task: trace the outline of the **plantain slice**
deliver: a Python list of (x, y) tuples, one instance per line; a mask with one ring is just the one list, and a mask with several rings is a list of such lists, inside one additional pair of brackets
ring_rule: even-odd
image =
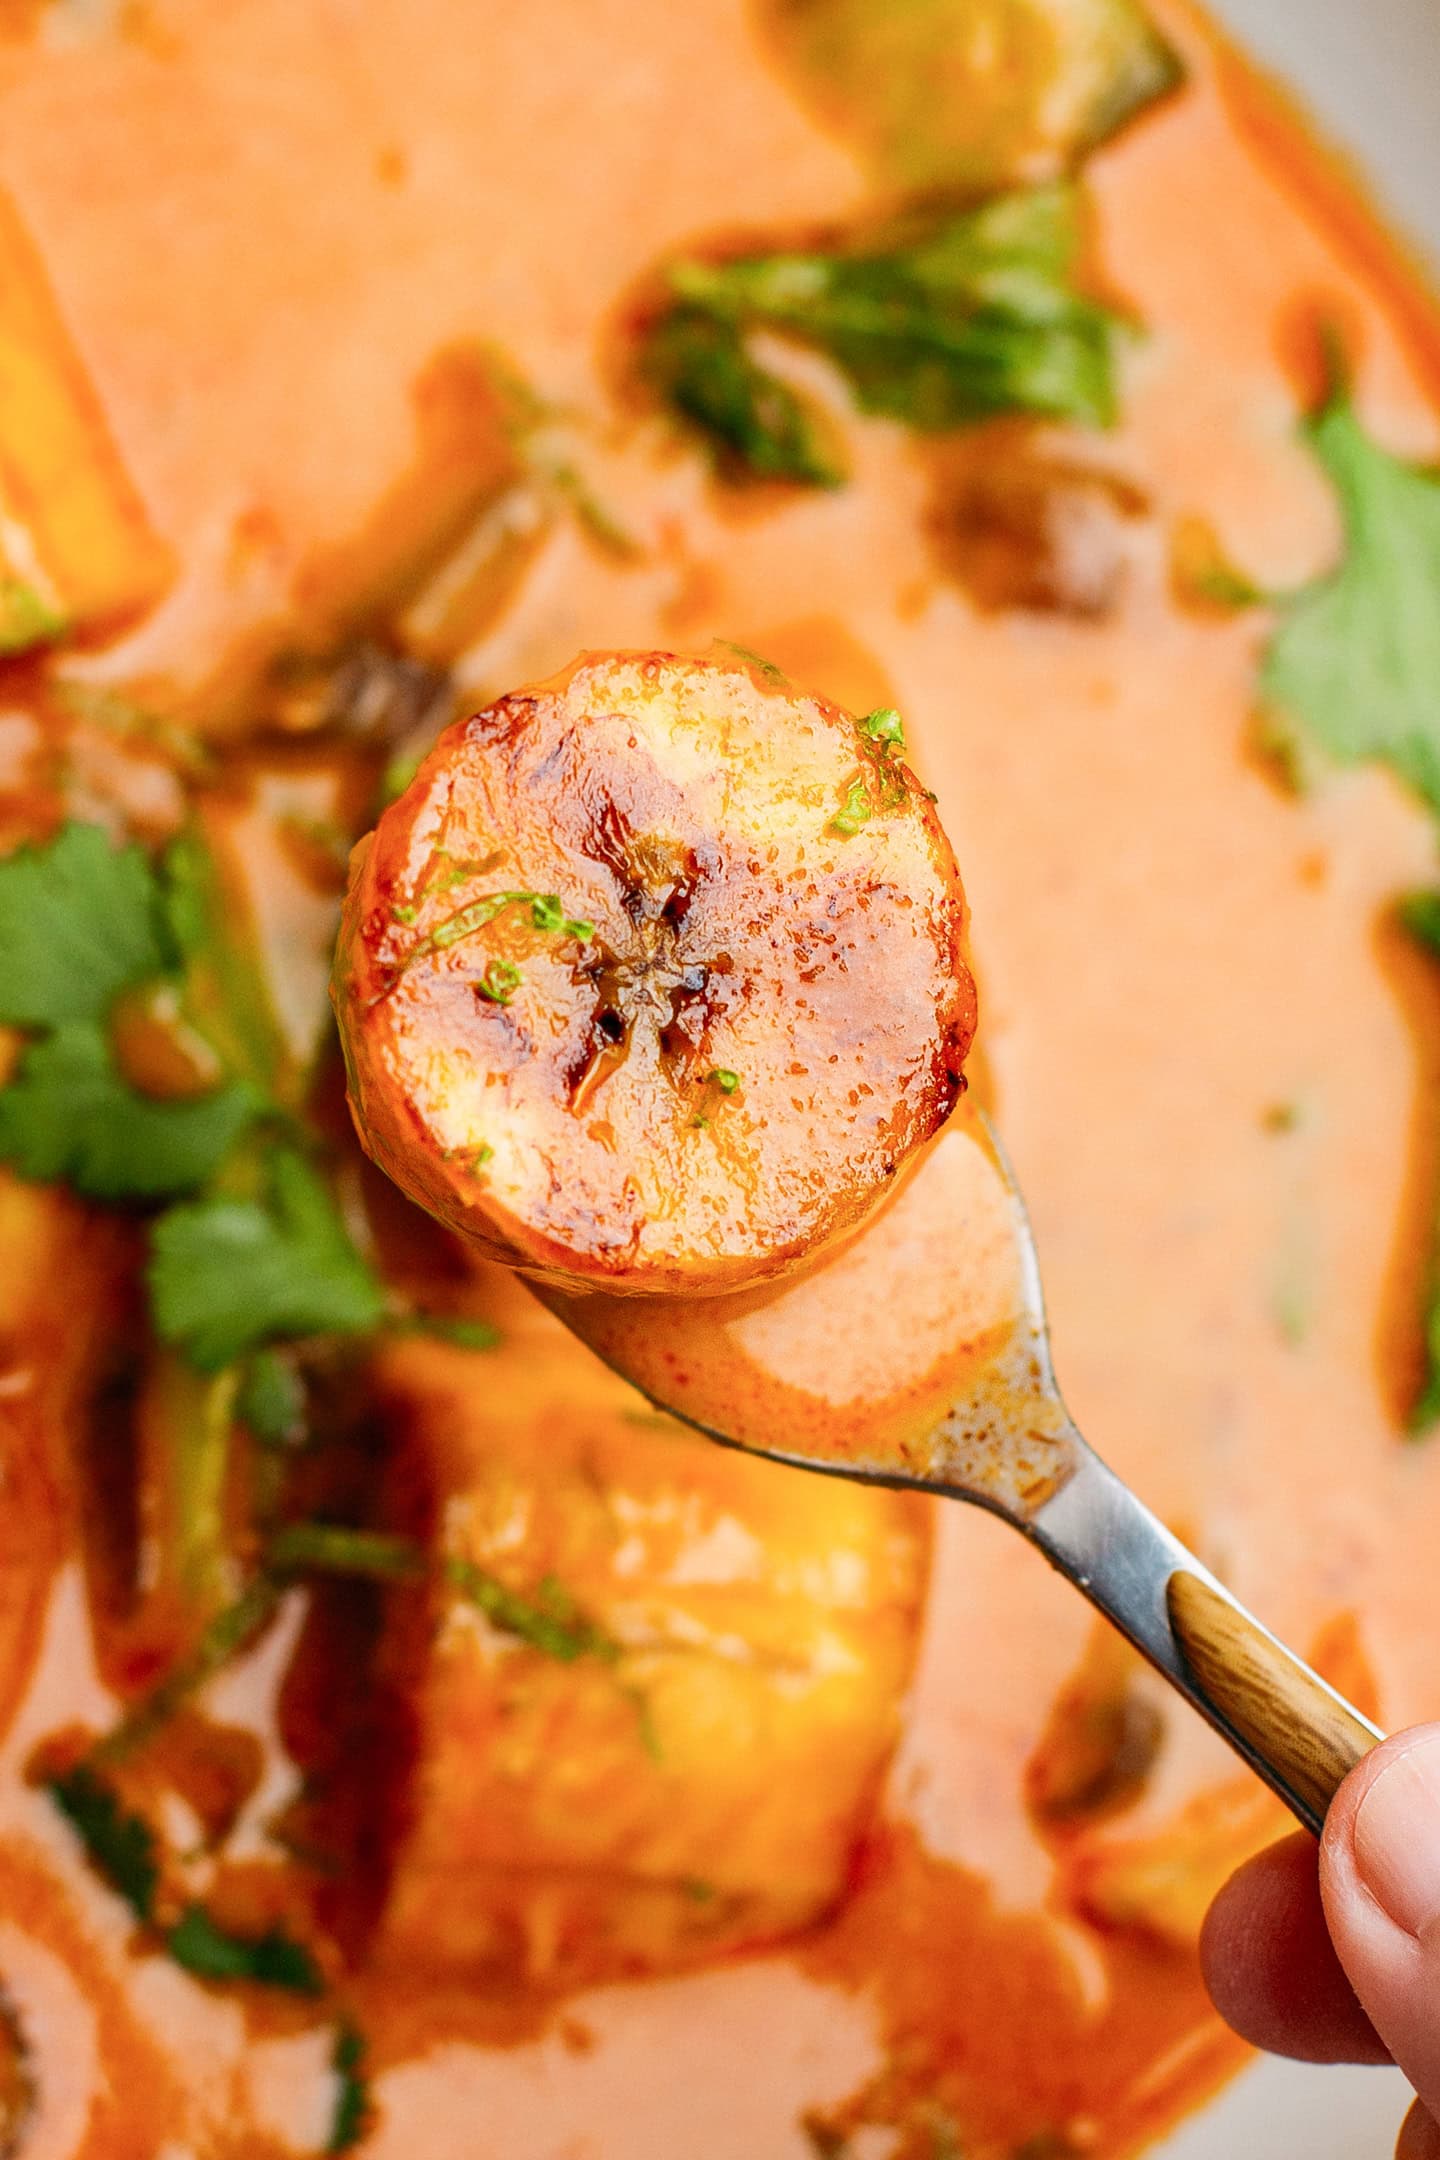
[(699, 659), (656, 653), (595, 653), (448, 730), (353, 860), (333, 985), (356, 1123), (366, 1148), (404, 1191), (491, 1256), (565, 1286), (672, 1295), (725, 1291), (782, 1271), (858, 1222), (954, 1107), (975, 1019), (974, 985), (964, 957), (965, 904), (953, 855), (928, 797), (904, 762), (900, 716), (887, 710), (857, 719), (729, 647)]

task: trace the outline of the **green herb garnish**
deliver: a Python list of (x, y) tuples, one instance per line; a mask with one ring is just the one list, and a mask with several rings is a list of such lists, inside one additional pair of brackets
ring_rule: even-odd
[(361, 2142), (369, 2128), (374, 2112), (366, 2069), (367, 2048), (363, 2034), (349, 2021), (338, 2026), (330, 2063), (336, 2080), (336, 2095), (331, 2129), (325, 2151), (332, 2155), (348, 2152)]
[(539, 932), (561, 934), (586, 944), (594, 937), (593, 925), (583, 919), (568, 917), (558, 896), (525, 890), (509, 890), (479, 898), (454, 913), (423, 939), (409, 957), (411, 961), (428, 953), (449, 948), (495, 920), (505, 910), (518, 906), (528, 907), (532, 927)]
[(1081, 238), (1078, 199), (1072, 187), (1060, 184), (997, 198), (975, 210), (916, 214), (871, 236), (807, 250), (674, 262), (666, 273), (675, 304), (652, 327), (641, 356), (642, 373), (677, 412), (707, 439), (718, 458), (755, 475), (834, 485), (835, 461), (818, 449), (820, 424), (806, 403), (757, 361), (746, 339), (763, 329), (820, 350), (841, 370), (861, 411), (895, 418), (921, 433), (943, 432), (1011, 411), (1108, 427), (1116, 416), (1115, 358), (1120, 326), (1117, 316), (1082, 294), (1072, 280)]
[(452, 1556), (443, 1561), (444, 1578), (467, 1600), (477, 1606), (497, 1629), (514, 1636), (545, 1655), (565, 1663), (589, 1656), (613, 1663), (621, 1654), (620, 1645), (582, 1615), (568, 1591), (551, 1575), (543, 1579), (531, 1597), (516, 1592), (474, 1563)]
[(292, 1361), (277, 1350), (263, 1348), (248, 1360), (237, 1398), (236, 1414), (257, 1441), (270, 1448), (295, 1447), (304, 1440), (307, 1424), (307, 1398), (304, 1380)]
[(90, 1762), (97, 1766), (121, 1761), (145, 1743), (186, 1700), (214, 1676), (270, 1623), (279, 1601), (279, 1591), (273, 1579), (261, 1573), (251, 1581), (237, 1599), (217, 1613), (206, 1626), (194, 1651), (149, 1691), (91, 1751)]
[[(481, 1566), (457, 1556), (445, 1556), (438, 1562), (438, 1576), (468, 1602), (474, 1604), (497, 1629), (564, 1663), (589, 1655), (612, 1663), (620, 1654), (620, 1646), (583, 1616), (572, 1597), (555, 1578), (547, 1576), (532, 1594), (518, 1593)], [(394, 1582), (421, 1581), (433, 1571), (423, 1548), (400, 1536), (327, 1523), (307, 1522), (289, 1525), (274, 1536), (266, 1554), (266, 1567), (280, 1575), (312, 1571)]]
[(145, 853), (137, 845), (116, 846), (100, 827), (72, 822), (44, 846), (22, 846), (0, 864), (0, 1023), (25, 1028), (51, 1028), (73, 1023), (102, 1022), (116, 998), (127, 988), (171, 970), (178, 956), (168, 926), (160, 883)]
[(76, 1832), (95, 1871), (121, 1897), (140, 1921), (149, 1922), (160, 1877), (154, 1836), (146, 1820), (125, 1810), (111, 1785), (83, 1763), (49, 1780), (47, 1790)]
[(899, 712), (893, 708), (879, 708), (864, 716), (859, 723), (864, 734), (872, 741), (882, 746), (884, 753), (902, 752), (905, 747), (904, 723)]
[(324, 1992), (324, 1981), (311, 1953), (282, 1929), (274, 1926), (258, 1936), (237, 1935), (220, 1926), (204, 1906), (193, 1902), (165, 1937), (165, 1946), (172, 1959), (195, 1977), (212, 1982), (244, 1982), (308, 1996), (317, 1996)]
[[(1436, 813), (1440, 813), (1440, 473), (1398, 457), (1373, 442), (1356, 413), (1344, 362), (1331, 341), (1329, 386), (1322, 404), (1306, 423), (1307, 438), (1336, 491), (1344, 541), (1338, 566), (1293, 596), (1279, 600), (1280, 619), (1262, 663), (1261, 680), (1269, 741), (1303, 777), (1316, 751), (1341, 764), (1373, 761), (1386, 764)], [(1423, 1312), (1426, 1374), (1410, 1420), (1412, 1431), (1425, 1431), (1440, 1418), (1440, 1263), (1437, 1259)], [(1401, 923), (1428, 949), (1440, 952), (1440, 895), (1419, 894), (1400, 904)]]
[(237, 1082), (197, 1098), (162, 1102), (140, 1094), (120, 1075), (102, 1031), (90, 1023), (62, 1026), (24, 1050), (16, 1076), (0, 1092), (0, 1158), (30, 1180), (67, 1182), (85, 1196), (105, 1201), (166, 1198), (193, 1190), (211, 1174), (256, 1113), (257, 1100), (250, 1087)]
[(297, 1150), (281, 1147), (270, 1157), (266, 1197), (247, 1201), (219, 1193), (169, 1210), (153, 1227), (148, 1277), (156, 1330), (202, 1371), (215, 1371), (270, 1341), (322, 1333), (364, 1333), (380, 1324), (385, 1310), (382, 1288), (348, 1237), (326, 1182)]
[[(167, 850), (158, 869), (166, 920), (183, 971), (185, 1008), (231, 1074), (247, 1080), (267, 1095), (280, 1093), (289, 1101), (305, 1076), (295, 1072), (254, 949), (248, 918), (225, 886), (221, 870), (198, 825), (192, 824)], [(327, 1010), (315, 1012), (315, 1048)]]
[(502, 1331), (489, 1321), (472, 1316), (414, 1313), (395, 1323), (397, 1332), (424, 1336), (472, 1352), (489, 1352), (500, 1346), (504, 1339)]
[(1440, 892), (1426, 890), (1410, 894), (1400, 901), (1397, 912), (1401, 926), (1433, 956), (1440, 959)]
[(523, 972), (518, 965), (506, 959), (492, 959), (487, 965), (479, 983), (476, 987), (481, 997), (501, 1007), (508, 1006), (515, 990), (524, 982)]
[[(125, 1809), (111, 1785), (82, 1763), (49, 1781), (48, 1791), (79, 1835), (90, 1863), (144, 1925), (153, 1925), (159, 1873), (155, 1835), (145, 1819)], [(236, 1980), (312, 1995), (322, 1992), (323, 1982), (309, 1951), (276, 1927), (255, 1938), (234, 1935), (219, 1925), (204, 1906), (193, 1902), (161, 1937), (173, 1960), (199, 1978), (221, 1981)]]
[(64, 616), (52, 606), (32, 584), (13, 576), (0, 576), (0, 657), (15, 657), (62, 636), (69, 626)]
[(852, 837), (870, 822), (875, 813), (868, 786), (864, 779), (858, 777), (848, 785), (842, 809), (830, 820), (829, 830), (845, 837)]
[(715, 1068), (710, 1072), (709, 1081), (725, 1096), (733, 1095), (741, 1085), (740, 1076), (735, 1070), (724, 1068)]
[(828, 488), (842, 484), (845, 470), (830, 447), (823, 422), (785, 382), (750, 356), (741, 328), (696, 306), (673, 306), (654, 327), (645, 344), (641, 365), (645, 379), (662, 400), (706, 440), (718, 470), (725, 478), (779, 481)]
[(1312, 745), (1341, 763), (1379, 759), (1398, 773), (1432, 809), (1440, 813), (1440, 474), (1400, 459), (1373, 442), (1356, 415), (1348, 384), (1337, 366), (1329, 395), (1307, 425), (1307, 436), (1338, 495), (1344, 531), (1343, 553), (1336, 569), (1280, 604), (1282, 617), (1263, 661), (1260, 691), (1281, 743), (1304, 754)]

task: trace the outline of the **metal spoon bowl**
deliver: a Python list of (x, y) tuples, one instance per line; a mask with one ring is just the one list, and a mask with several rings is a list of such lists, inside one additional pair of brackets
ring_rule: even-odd
[(738, 1296), (658, 1308), (653, 1301), (541, 1291), (546, 1303), (596, 1352), (661, 1408), (712, 1438), (794, 1466), (973, 1502), (1002, 1517), (1039, 1549), (1199, 1711), (1311, 1831), (1318, 1832), (1339, 1782), (1383, 1735), (1248, 1612), (1088, 1446), (1067, 1411), (1053, 1373), (1037, 1255), (1023, 1199), (988, 1119), (966, 1103), (887, 1209), (848, 1246), (800, 1278)]

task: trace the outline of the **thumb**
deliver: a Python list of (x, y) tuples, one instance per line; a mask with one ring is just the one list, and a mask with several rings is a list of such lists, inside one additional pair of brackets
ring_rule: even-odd
[(1321, 1846), (1321, 1888), (1328, 1928), (1350, 1983), (1383, 2040), (1433, 2116), (1440, 2115), (1440, 1724), (1404, 1732), (1375, 1750), (1346, 1780), (1330, 1809)]

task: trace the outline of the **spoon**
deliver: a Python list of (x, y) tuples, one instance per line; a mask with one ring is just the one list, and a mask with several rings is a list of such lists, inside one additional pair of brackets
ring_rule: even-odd
[[(1065, 1407), (1052, 1368), (1037, 1255), (1023, 1199), (985, 1115), (966, 1102), (887, 1208), (839, 1252), (800, 1277), (744, 1294), (661, 1308), (654, 1301), (542, 1290), (543, 1300), (596, 1352), (661, 1408), (713, 1439), (798, 1467), (974, 1502), (1012, 1524), (1093, 1603), (1317, 1835), (1338, 1784), (1384, 1735), (1251, 1615), (1088, 1446)], [(886, 1313), (904, 1310), (907, 1327), (887, 1326)]]

